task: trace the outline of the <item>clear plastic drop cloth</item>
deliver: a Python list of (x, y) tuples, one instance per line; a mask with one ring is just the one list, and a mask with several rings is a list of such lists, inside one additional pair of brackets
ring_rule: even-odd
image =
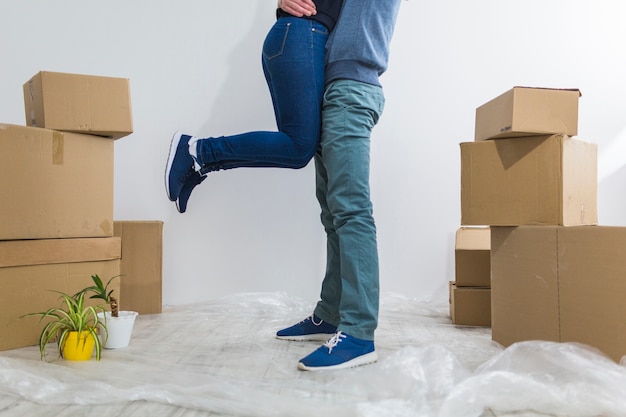
[(102, 351), (102, 361), (73, 362), (56, 359), (54, 348), (49, 349), (49, 362), (40, 361), (38, 347), (32, 347), (0, 352), (0, 397), (16, 397), (35, 404), (52, 405), (103, 405), (139, 401), (204, 411), (218, 415), (255, 417), (278, 416), (301, 417), (327, 415), (370, 417), (470, 417), (516, 415), (522, 412), (543, 416), (626, 417), (626, 367), (583, 345), (532, 341), (519, 343), (504, 349), (492, 341), (490, 329), (456, 326), (450, 323), (447, 300), (414, 300), (393, 293), (383, 297), (376, 339), (379, 361), (371, 365), (339, 371), (303, 372), (296, 369), (298, 360), (316, 348), (318, 342), (292, 342), (275, 339), (275, 331), (310, 315), (312, 304), (283, 293), (248, 293), (198, 304), (165, 308), (162, 314), (137, 316), (129, 347)]

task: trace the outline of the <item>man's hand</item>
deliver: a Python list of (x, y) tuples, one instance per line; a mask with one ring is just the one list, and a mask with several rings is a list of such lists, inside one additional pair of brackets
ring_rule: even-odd
[(316, 15), (316, 9), (315, 5), (312, 0), (278, 0), (278, 7), (290, 14), (298, 17)]

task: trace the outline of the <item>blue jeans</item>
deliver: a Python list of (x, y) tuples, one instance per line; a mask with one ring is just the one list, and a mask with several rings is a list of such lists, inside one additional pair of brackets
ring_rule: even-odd
[(320, 112), (324, 86), (325, 45), (329, 32), (324, 25), (309, 19), (290, 17), (284, 17), (277, 20), (267, 35), (263, 46), (262, 61), (264, 72), (273, 103), (278, 132), (256, 131), (235, 135), (202, 139), (197, 142), (197, 160), (201, 167), (201, 174), (221, 169), (229, 169), (241, 167), (276, 167), (297, 169), (306, 166), (313, 156), (319, 142), (321, 119)]
[(381, 87), (350, 80), (337, 80), (328, 85), (324, 94), (322, 113), (322, 133), (319, 149), (315, 156), (316, 178), (316, 195), (321, 207), (321, 221), (327, 235), (327, 265), (321, 291), (321, 298), (315, 309), (315, 314), (321, 319), (338, 326), (338, 330), (360, 339), (373, 340), (378, 321), (379, 299), (379, 271), (376, 233), (369, 187), (370, 147), (371, 132), (383, 111), (384, 97)]

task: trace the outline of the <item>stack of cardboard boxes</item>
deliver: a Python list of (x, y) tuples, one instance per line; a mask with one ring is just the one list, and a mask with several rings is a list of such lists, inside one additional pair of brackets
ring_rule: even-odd
[(490, 244), (490, 232), (489, 227), (480, 227), (462, 226), (456, 231), (455, 248), (455, 281), (450, 282), (449, 292), (450, 296), (450, 315), (454, 324), (476, 326), (490, 326), (491, 322)]
[[(486, 265), (484, 252), (491, 249), (491, 226), (596, 224), (597, 219), (596, 202), (596, 145), (572, 139), (577, 133), (579, 91), (515, 87), (476, 109), (475, 142), (461, 143), (461, 227), (458, 231), (455, 251), (456, 283), (451, 283), (450, 296), (452, 319), (457, 324), (490, 326), (491, 322), (492, 292), (491, 266), (476, 271), (468, 262), (459, 262), (459, 256)], [(463, 230), (475, 225), (486, 226), (473, 231), (473, 239), (483, 243), (477, 248), (475, 243), (460, 242), (459, 237)], [(462, 306), (455, 306), (462, 294), (476, 294)], [(471, 273), (473, 277), (472, 286), (458, 278)]]
[(579, 91), (517, 87), (477, 108), (475, 142), (461, 143), (461, 223), (465, 226), (473, 225), (490, 226), (491, 317), (492, 339), (505, 346), (527, 340), (543, 340), (561, 342), (579, 342), (596, 348), (618, 361), (626, 352), (626, 304), (622, 302), (626, 292), (626, 228), (597, 226), (597, 145), (574, 138), (577, 133)]
[[(40, 327), (38, 317), (19, 318), (24, 314), (40, 311), (59, 305), (57, 290), (71, 294), (91, 284), (91, 275), (97, 274), (106, 279), (124, 273), (122, 265), (122, 242), (113, 219), (114, 141), (133, 132), (129, 83), (127, 79), (49, 72), (40, 72), (23, 85), (27, 127), (0, 123), (0, 190), (3, 200), (0, 210), (0, 308), (0, 350), (37, 344)], [(126, 294), (119, 279), (112, 283), (123, 307)]]

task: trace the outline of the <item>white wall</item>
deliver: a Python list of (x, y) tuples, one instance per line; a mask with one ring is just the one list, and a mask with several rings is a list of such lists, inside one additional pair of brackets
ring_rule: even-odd
[[(114, 0), (105, 2), (29, 0), (18, 1), (0, 0), (0, 122), (24, 124), (21, 85), (40, 70), (124, 77), (131, 79), (135, 133), (116, 142), (115, 219), (159, 219), (164, 221), (164, 304), (178, 304), (200, 301), (236, 292), (281, 291), (315, 301), (324, 267), (324, 236), (319, 223), (312, 164), (303, 170), (249, 169), (214, 173), (193, 193), (188, 213), (180, 215), (164, 194), (163, 173), (171, 134), (176, 130), (205, 136), (237, 133), (249, 130), (274, 129), (273, 114), (260, 67), (260, 50), (265, 32), (272, 23), (275, 0), (204, 1)], [(372, 151), (372, 188), (379, 238), (382, 290), (400, 292), (412, 297), (445, 296), (447, 281), (453, 277), (453, 236), (459, 224), (459, 142), (473, 140), (474, 108), (516, 85), (581, 88), (583, 95), (580, 101), (579, 138), (599, 144), (599, 213), (601, 225), (626, 225), (626, 80), (626, 4), (618, 0), (508, 0), (459, 0), (427, 1), (409, 0), (402, 3), (393, 44), (389, 71), (383, 78), (387, 100), (386, 112), (374, 132)]]

